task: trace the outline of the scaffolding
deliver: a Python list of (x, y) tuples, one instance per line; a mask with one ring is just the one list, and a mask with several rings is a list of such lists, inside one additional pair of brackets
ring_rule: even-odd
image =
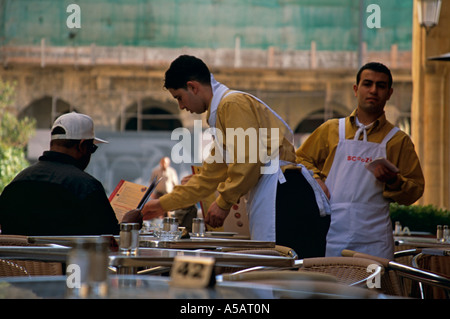
[[(412, 35), (412, 0), (38, 0), (1, 0), (0, 5), (0, 46), (40, 46), (44, 38), (47, 46), (76, 47), (103, 46), (110, 47), (123, 46), (159, 48), (201, 48), (205, 49), (234, 48), (267, 50), (273, 47), (283, 51), (310, 50), (312, 42), (316, 50), (341, 51), (358, 51), (361, 42), (366, 43), (369, 51), (389, 51), (394, 44), (400, 51), (407, 51), (411, 50)], [(72, 2), (80, 6), (80, 28), (69, 28), (66, 22), (71, 13), (66, 10)], [(380, 10), (381, 28), (369, 28), (365, 23), (371, 13), (366, 10), (372, 4), (378, 5)]]

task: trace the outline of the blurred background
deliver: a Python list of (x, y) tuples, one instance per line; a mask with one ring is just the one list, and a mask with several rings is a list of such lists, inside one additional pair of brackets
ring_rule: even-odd
[[(171, 156), (172, 147), (181, 140), (171, 138), (173, 129), (184, 127), (190, 132), (191, 158), (200, 153), (204, 141), (201, 132), (194, 130), (194, 122), (201, 119), (204, 130), (207, 126), (204, 115), (195, 115), (179, 110), (176, 102), (163, 87), (164, 73), (171, 61), (181, 54), (192, 54), (204, 60), (219, 81), (234, 89), (246, 91), (260, 97), (284, 118), (295, 133), (297, 147), (318, 126), (329, 118), (346, 116), (356, 107), (352, 89), (359, 66), (370, 61), (382, 62), (392, 69), (394, 80), (394, 93), (386, 108), (387, 118), (413, 137), (426, 175), (427, 189), (421, 203), (448, 207), (450, 195), (449, 146), (449, 62), (429, 59), (450, 52), (450, 0), (439, 1), (436, 23), (426, 24), (420, 20), (433, 10), (422, 11), (422, 2), (434, 2), (424, 0), (137, 0), (0, 0), (0, 79), (3, 83), (3, 94), (10, 87), (10, 98), (5, 106), (19, 119), (31, 118), (36, 125), (25, 145), (25, 155), (28, 163), (32, 163), (48, 148), (51, 123), (61, 114), (72, 111), (88, 114), (94, 119), (97, 135), (111, 143), (99, 147), (86, 170), (100, 180), (109, 194), (121, 179), (147, 184), (152, 170), (163, 156)], [(191, 163), (176, 163), (172, 162), (180, 177), (191, 173)]]

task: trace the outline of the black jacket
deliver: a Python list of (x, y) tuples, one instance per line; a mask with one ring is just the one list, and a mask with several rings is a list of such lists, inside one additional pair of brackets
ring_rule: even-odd
[(17, 175), (13, 181), (6, 187), (0, 196), (0, 222), (2, 234), (30, 235), (39, 236), (74, 235), (88, 235), (119, 234), (119, 225), (102, 185), (99, 181), (78, 167), (76, 161), (72, 157), (62, 153), (47, 151), (39, 158), (39, 162), (27, 168)]

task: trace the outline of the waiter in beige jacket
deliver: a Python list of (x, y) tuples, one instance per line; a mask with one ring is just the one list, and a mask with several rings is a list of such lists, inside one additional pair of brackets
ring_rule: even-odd
[[(207, 118), (215, 139), (215, 143), (208, 158), (203, 162), (201, 173), (192, 176), (187, 184), (175, 187), (171, 193), (163, 196), (158, 200), (150, 200), (143, 209), (144, 219), (148, 219), (165, 212), (193, 205), (217, 191), (219, 196), (209, 209), (204, 221), (213, 227), (222, 226), (231, 208), (242, 196), (246, 195), (251, 238), (257, 240), (271, 241), (291, 247), (301, 256), (316, 256), (324, 254), (324, 243), (326, 231), (328, 227), (326, 212), (328, 200), (310, 172), (295, 163), (295, 149), (293, 143), (293, 132), (280, 116), (261, 100), (245, 92), (235, 91), (216, 81), (203, 61), (195, 57), (184, 55), (174, 60), (166, 73), (165, 86), (173, 97), (178, 101), (180, 108), (199, 114), (207, 112)], [(267, 156), (263, 158), (257, 156), (256, 161), (252, 161), (251, 143), (247, 143), (243, 149), (236, 143), (229, 145), (230, 129), (234, 132), (248, 132), (252, 130), (266, 133), (268, 137), (258, 136), (258, 143)], [(296, 190), (293, 197), (289, 190)], [(237, 139), (246, 137), (236, 134)]]
[[(316, 129), (297, 151), (298, 160), (314, 172), (314, 176), (322, 186), (324, 190), (330, 197), (332, 211), (330, 228), (327, 237), (326, 256), (340, 256), (343, 249), (349, 249), (393, 260), (394, 249), (393, 232), (388, 208), (392, 202), (408, 205), (413, 203), (422, 196), (424, 188), (424, 179), (419, 160), (409, 136), (387, 121), (384, 110), (385, 105), (393, 93), (391, 72), (387, 67), (379, 63), (368, 63), (359, 70), (353, 90), (357, 101), (357, 107), (350, 116), (340, 119), (331, 119)], [(367, 164), (378, 158), (385, 158), (399, 168), (392, 170), (383, 163), (374, 164), (373, 171), (367, 169)]]

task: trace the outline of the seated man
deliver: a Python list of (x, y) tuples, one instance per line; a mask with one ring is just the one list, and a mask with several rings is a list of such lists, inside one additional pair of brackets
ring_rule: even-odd
[(94, 123), (89, 116), (73, 112), (60, 116), (54, 123), (51, 134), (50, 150), (44, 152), (37, 163), (25, 169), (17, 175), (13, 181), (5, 188), (0, 197), (0, 223), (3, 234), (32, 235), (36, 236), (67, 235), (86, 235), (119, 234), (118, 222), (101, 183), (96, 179), (84, 171), (97, 147), (97, 143), (108, 143), (94, 137)]

